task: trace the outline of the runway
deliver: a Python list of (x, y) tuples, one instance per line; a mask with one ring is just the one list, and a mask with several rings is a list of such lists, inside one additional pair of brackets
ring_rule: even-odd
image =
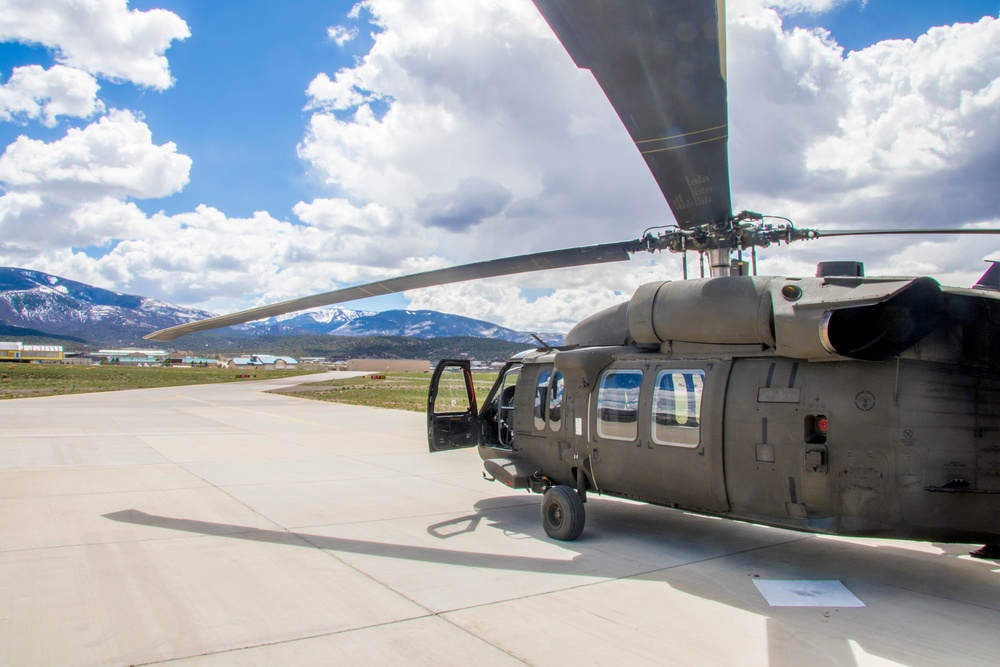
[[(968, 545), (837, 539), (808, 535), (590, 496), (584, 537), (570, 544), (547, 539), (537, 516), (539, 497), (483, 481), (479, 457), (473, 450), (428, 455), (423, 414), (322, 403), (264, 392), (299, 379), (0, 401), (0, 665), (435, 665), (774, 665), (991, 665), (1000, 653), (1000, 563), (967, 558)], [(759, 582), (804, 582), (803, 602), (821, 606), (771, 606)], [(823, 606), (822, 593), (809, 593), (816, 582), (837, 582), (864, 606)]]

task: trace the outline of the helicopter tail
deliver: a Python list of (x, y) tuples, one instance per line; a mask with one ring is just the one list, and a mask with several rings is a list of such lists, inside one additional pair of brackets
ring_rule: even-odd
[(972, 288), (976, 289), (995, 291), (1000, 291), (1000, 260), (986, 260), (992, 263), (988, 269)]

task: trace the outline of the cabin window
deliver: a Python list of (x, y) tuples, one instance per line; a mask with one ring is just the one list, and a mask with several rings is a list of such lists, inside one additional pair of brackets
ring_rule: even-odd
[(597, 432), (600, 437), (617, 440), (634, 441), (637, 437), (637, 418), (639, 394), (643, 375), (642, 370), (616, 370), (606, 372), (600, 382), (597, 405)]
[(653, 397), (652, 422), (652, 440), (659, 444), (687, 447), (696, 447), (700, 441), (700, 421), (705, 372), (698, 370), (664, 370), (658, 374)]
[(540, 372), (536, 386), (534, 401), (534, 426), (536, 430), (543, 430), (545, 426), (545, 410), (547, 402), (549, 381), (551, 373), (547, 369)]
[(553, 376), (550, 388), (549, 399), (549, 426), (554, 431), (558, 431), (561, 426), (561, 419), (564, 385), (562, 373), (557, 371)]

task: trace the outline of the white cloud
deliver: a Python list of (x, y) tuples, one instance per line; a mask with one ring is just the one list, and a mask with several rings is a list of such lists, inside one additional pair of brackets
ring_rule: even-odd
[(142, 198), (163, 197), (179, 191), (187, 182), (192, 159), (177, 152), (175, 144), (169, 142), (158, 146), (153, 144), (150, 129), (139, 117), (127, 111), (113, 111), (106, 116), (82, 129), (70, 128), (63, 139), (48, 143), (22, 136), (9, 146), (0, 158), (0, 181), (8, 191), (35, 191), (60, 200), (90, 200), (106, 196), (119, 198), (132, 197)]
[(769, 211), (793, 217), (800, 225), (822, 227), (955, 226), (998, 219), (1000, 195), (994, 185), (1000, 173), (1000, 98), (1000, 20), (985, 18), (977, 23), (934, 28), (914, 42), (907, 40), (886, 41), (846, 56), (827, 34), (797, 30), (782, 32), (777, 16), (744, 1), (730, 15), (730, 52), (746, 55), (730, 59), (731, 163), (735, 204), (759, 210), (769, 202)]
[(93, 76), (79, 69), (56, 65), (47, 70), (36, 65), (15, 68), (6, 83), (0, 85), (0, 121), (13, 121), (23, 119), (40, 119), (45, 126), (52, 127), (56, 125), (58, 116), (89, 118), (104, 110), (104, 105), (97, 97), (99, 87)]
[[(443, 2), (366, 2), (380, 28), (373, 48), (357, 66), (318, 76), (310, 87), (314, 112), (300, 154), (335, 193), (357, 202), (377, 202), (404, 211), (412, 211), (428, 225), (437, 224), (465, 233), (443, 235), (438, 251), (455, 262), (533, 250), (540, 244), (565, 245), (559, 238), (545, 237), (545, 230), (573, 225), (573, 242), (608, 240), (599, 229), (619, 196), (640, 206), (627, 206), (634, 230), (620, 230), (631, 236), (661, 219), (667, 210), (619, 122), (590, 75), (577, 70), (531, 3)], [(632, 173), (651, 189), (630, 197)], [(482, 210), (469, 209), (471, 192), (484, 193)], [(459, 211), (457, 218), (434, 214)]]
[(867, 4), (867, 0), (764, 0), (762, 4), (775, 9), (783, 14), (790, 15), (805, 13), (819, 14), (827, 12), (841, 5), (853, 2), (863, 5)]
[[(200, 205), (195, 211), (176, 215), (155, 214), (147, 217), (131, 204), (102, 199), (64, 215), (80, 228), (91, 227), (97, 240), (99, 230), (117, 229), (116, 224), (131, 215), (138, 216), (128, 222), (128, 228), (142, 232), (115, 239), (110, 250), (98, 257), (65, 249), (64, 244), (54, 243), (32, 263), (33, 268), (103, 286), (156, 297), (173, 303), (194, 304), (211, 310), (228, 311), (336, 288), (340, 284), (369, 282), (390, 275), (389, 270), (363, 265), (354, 254), (359, 249), (345, 246), (341, 240), (315, 228), (277, 219), (263, 211), (246, 218), (232, 218), (217, 209)], [(428, 269), (416, 262), (403, 265), (413, 272)], [(366, 238), (373, 250), (378, 239)]]
[(158, 89), (167, 89), (172, 83), (165, 52), (172, 41), (186, 39), (190, 34), (187, 24), (174, 13), (161, 9), (155, 9), (145, 12), (127, 9), (127, 0), (48, 0), (42, 3), (35, 0), (3, 0), (3, 19), (0, 23), (0, 41), (14, 41), (40, 44), (56, 50), (59, 62), (114, 80), (123, 80)]
[[(915, 184), (932, 178), (942, 183), (935, 197), (949, 196), (949, 206), (967, 210), (961, 217), (996, 216), (996, 206), (983, 207), (978, 214), (955, 196), (953, 180), (972, 181), (985, 162), (995, 165), (991, 172), (995, 176), (1000, 139), (1000, 63), (1000, 20), (984, 19), (976, 24), (933, 29), (915, 42), (900, 40), (881, 43), (849, 55), (843, 67), (851, 82), (837, 132), (813, 142), (806, 150), (806, 165), (811, 173), (826, 174), (850, 186), (863, 187), (867, 183), (878, 182), (884, 195), (900, 199), (925, 199), (919, 193), (909, 192)], [(925, 202), (938, 213), (941, 208)]]
[(338, 46), (342, 46), (357, 37), (358, 33), (358, 29), (354, 27), (350, 28), (340, 25), (328, 27), (327, 33), (329, 38), (335, 42)]
[(179, 191), (187, 182), (192, 159), (179, 153), (172, 143), (156, 145), (146, 124), (130, 112), (112, 111), (109, 115), (81, 129), (71, 128), (62, 139), (50, 143), (19, 137), (0, 157), (0, 181), (5, 191), (0, 198), (0, 232), (7, 241), (0, 259), (4, 264), (37, 268), (39, 259), (68, 246), (81, 247), (104, 246), (122, 239), (150, 237), (156, 231), (145, 215), (126, 198), (162, 197)]
[[(519, 330), (534, 332), (564, 332), (589, 315), (627, 300), (641, 284), (666, 279), (672, 274), (679, 274), (679, 260), (672, 258), (663, 263), (650, 263), (641, 257), (630, 262), (569, 269), (441, 286), (406, 293), (411, 310), (429, 309), (458, 314), (488, 321)], [(545, 291), (541, 296), (531, 297), (533, 290)], [(554, 285), (559, 285), (559, 289), (545, 290)], [(530, 288), (527, 293), (520, 288)]]

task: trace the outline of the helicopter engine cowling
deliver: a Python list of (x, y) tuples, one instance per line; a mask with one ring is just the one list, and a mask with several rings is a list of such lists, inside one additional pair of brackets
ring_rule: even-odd
[(761, 344), (771, 347), (775, 345), (772, 318), (771, 291), (767, 288), (774, 278), (735, 276), (686, 281), (650, 283), (641, 286), (633, 296), (628, 308), (628, 326), (630, 335), (637, 344), (663, 343), (670, 341), (711, 344)]
[[(686, 281), (650, 283), (640, 286), (625, 309), (619, 308), (598, 315), (607, 331), (610, 321), (620, 322), (625, 314), (628, 335), (635, 344), (646, 345), (676, 342), (710, 345), (758, 345), (774, 349), (780, 356), (817, 361), (851, 359), (878, 361), (897, 357), (943, 323), (946, 318), (945, 299), (938, 283), (930, 278), (908, 278), (894, 279), (849, 277), (791, 278), (730, 276)], [(603, 344), (621, 344), (603, 340)]]
[(873, 279), (828, 277), (811, 279), (785, 279), (772, 283), (775, 329), (778, 355), (814, 360), (852, 359), (883, 361), (897, 357), (946, 321), (945, 298), (938, 283), (930, 278)]

